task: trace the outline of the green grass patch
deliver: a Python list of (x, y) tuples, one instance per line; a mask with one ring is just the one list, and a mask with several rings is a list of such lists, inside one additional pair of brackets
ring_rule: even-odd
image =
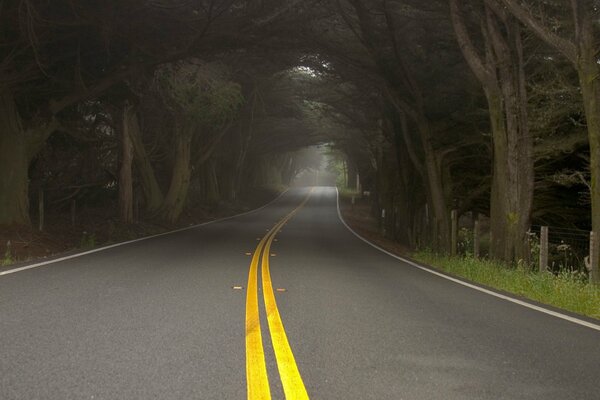
[(344, 198), (351, 199), (352, 196), (359, 197), (360, 197), (360, 193), (354, 189), (345, 188), (345, 187), (338, 186), (338, 190), (340, 197)]
[(12, 253), (11, 248), (11, 241), (8, 241), (6, 245), (6, 249), (3, 258), (0, 259), (0, 266), (7, 266), (12, 264), (16, 262), (15, 258)]
[(79, 248), (84, 249), (91, 249), (95, 247), (96, 245), (96, 238), (94, 233), (88, 234), (85, 230), (82, 234), (82, 238), (81, 239)]
[(430, 265), (450, 274), (497, 289), (505, 291), (566, 310), (594, 318), (600, 319), (600, 287), (588, 284), (586, 276), (580, 273), (566, 271), (556, 275), (549, 272), (545, 273), (537, 273), (528, 268), (520, 267), (512, 268), (498, 262), (470, 257), (453, 257), (438, 255), (428, 251), (420, 251), (412, 254), (414, 260)]

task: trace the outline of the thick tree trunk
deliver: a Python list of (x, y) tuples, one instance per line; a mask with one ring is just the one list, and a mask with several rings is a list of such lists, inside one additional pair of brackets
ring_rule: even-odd
[(488, 87), (488, 101), (492, 123), (492, 133), (494, 145), (494, 165), (492, 183), (491, 214), (492, 256), (510, 263), (529, 259), (526, 245), (532, 210), (534, 173), (533, 168), (533, 141), (528, 129), (527, 98), (525, 83), (524, 61), (522, 56), (521, 33), (517, 23), (506, 23), (507, 39), (501, 32), (493, 15), (488, 10), (488, 23), (490, 46), (495, 53), (494, 57), (497, 63), (499, 93)]
[(231, 200), (236, 200), (238, 194), (243, 188), (244, 174), (246, 170), (245, 166), (247, 160), (248, 150), (252, 137), (251, 120), (249, 123), (249, 128), (247, 133), (245, 133), (243, 128), (239, 128), (238, 133), (239, 133), (238, 150), (235, 160), (233, 174), (233, 178), (231, 183), (232, 189), (231, 193), (232, 197)]
[[(578, 70), (579, 74), (579, 79), (585, 110), (590, 150), (591, 189), (592, 211), (592, 229), (598, 237), (600, 234), (600, 68), (597, 63), (592, 47), (581, 52), (582, 56), (580, 57)], [(591, 279), (593, 283), (600, 284), (600, 267), (599, 263), (600, 249), (600, 240), (595, 240), (595, 249), (591, 249), (594, 253), (595, 265), (591, 266)]]
[(423, 201), (419, 197), (419, 192), (415, 190), (415, 181), (421, 179), (423, 175), (421, 164), (416, 154), (410, 154), (414, 149), (405, 143), (410, 141), (408, 129), (408, 121), (403, 114), (395, 121), (394, 130), (395, 135), (396, 163), (398, 172), (396, 196), (395, 197), (395, 219), (397, 223), (395, 238), (400, 242), (412, 248), (416, 248), (417, 245), (415, 232), (416, 232), (415, 204), (419, 204)]
[(10, 93), (0, 93), (0, 225), (19, 224), (29, 224), (28, 183), (28, 173), (29, 157), (25, 134), (14, 100)]
[(428, 196), (433, 213), (432, 227), (432, 235), (434, 242), (434, 247), (448, 251), (450, 250), (450, 235), (449, 212), (446, 199), (444, 193), (444, 189), (441, 171), (438, 159), (432, 144), (432, 139), (431, 128), (427, 120), (422, 119), (419, 123), (419, 130), (423, 148), (425, 155), (425, 167), (427, 172), (426, 177), (428, 188)]
[(176, 150), (169, 189), (162, 205), (160, 213), (163, 219), (172, 223), (176, 222), (181, 214), (186, 204), (191, 175), (190, 163), (191, 159), (191, 150), (192, 132), (189, 127), (176, 127)]
[(121, 142), (121, 162), (119, 178), (119, 202), (120, 218), (123, 223), (133, 223), (133, 179), (132, 175), (133, 153), (130, 130), (133, 124), (131, 119), (136, 118), (135, 111), (131, 105), (125, 104), (122, 111)]
[(194, 183), (197, 183), (198, 194), (197, 194), (201, 203), (206, 205), (213, 206), (217, 204), (221, 198), (219, 178), (217, 175), (217, 162), (214, 160), (209, 160), (203, 164), (201, 170), (195, 169)]
[[(405, 103), (399, 99), (397, 94), (395, 107), (400, 119), (400, 127), (402, 134), (402, 138), (407, 148), (412, 163), (422, 179), (426, 187), (426, 194), (433, 216), (430, 221), (429, 232), (432, 239), (431, 245), (437, 250), (450, 251), (450, 234), (449, 209), (444, 186), (443, 178), (438, 156), (433, 145), (433, 137), (431, 125), (422, 111), (412, 109), (406, 110), (401, 106)], [(415, 124), (418, 131), (422, 149), (424, 156), (424, 163), (421, 163), (418, 159), (408, 131), (408, 127), (405, 115), (403, 115), (408, 112)]]
[[(592, 209), (592, 229), (597, 235), (600, 230), (600, 91), (600, 67), (598, 63), (597, 32), (595, 27), (597, 14), (597, 10), (592, 2), (571, 1), (573, 36), (573, 41), (561, 37), (544, 21), (537, 19), (519, 2), (515, 0), (502, 0), (510, 12), (522, 23), (548, 44), (554, 47), (572, 62), (578, 73), (586, 117), (590, 150), (591, 189)], [(597, 261), (592, 267), (592, 282), (600, 284), (600, 266)], [(596, 248), (591, 249), (598, 261), (600, 253), (600, 241), (596, 241)]]
[(482, 59), (475, 48), (462, 19), (459, 0), (451, 0), (451, 16), (457, 39), (466, 61), (483, 86), (487, 98), (493, 142), (493, 164), (490, 206), (491, 228), (491, 253), (492, 257), (511, 262), (528, 259), (526, 240), (526, 233), (529, 228), (532, 208), (534, 175), (533, 166), (533, 141), (528, 129), (527, 100), (520, 29), (516, 22), (501, 19), (486, 5), (486, 19), (482, 22), (486, 57)]
[(504, 114), (501, 96), (487, 93), (487, 97), (489, 115), (491, 125), (493, 149), (492, 166), (492, 178), (490, 204), (490, 229), (491, 233), (490, 256), (494, 258), (501, 258), (500, 255), (504, 253), (504, 249), (507, 237), (504, 227), (507, 221), (507, 188), (509, 180), (507, 176), (507, 140), (504, 123)]
[(492, 183), (490, 205), (491, 216), (490, 227), (492, 239), (491, 248), (492, 257), (510, 262), (528, 259), (526, 243), (527, 237), (525, 233), (529, 230), (533, 195), (533, 180), (532, 141), (513, 127), (509, 130), (505, 127), (506, 118), (511, 119), (502, 106), (502, 99), (488, 96), (489, 111), (492, 124), (493, 146), (494, 150)]
[(354, 161), (349, 159), (346, 164), (347, 165), (348, 183), (348, 189), (352, 190), (353, 191), (357, 190), (357, 184), (356, 186), (357, 181), (356, 178), (357, 174), (357, 170), (356, 165)]
[(151, 213), (156, 213), (160, 208), (163, 202), (164, 197), (155, 175), (154, 169), (151, 162), (142, 140), (141, 132), (137, 113), (132, 110), (128, 113), (128, 118), (123, 121), (127, 123), (129, 136), (135, 157), (134, 158), (136, 167), (139, 174), (145, 201), (145, 210)]

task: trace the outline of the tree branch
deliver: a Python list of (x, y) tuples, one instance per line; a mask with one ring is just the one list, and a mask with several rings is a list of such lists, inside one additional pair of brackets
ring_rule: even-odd
[(572, 63), (577, 65), (578, 59), (578, 53), (576, 45), (572, 42), (554, 33), (545, 26), (536, 18), (532, 14), (528, 9), (524, 7), (514, 0), (500, 0), (518, 20), (530, 29), (545, 42), (559, 51)]
[(466, 28), (458, 0), (450, 0), (451, 18), (454, 29), (460, 49), (471, 69), (481, 83), (487, 85), (493, 81), (493, 75), (489, 68), (480, 56), (472, 43), (471, 38)]
[(55, 115), (66, 108), (83, 100), (95, 97), (99, 95), (117, 83), (125, 79), (129, 75), (135, 71), (136, 67), (131, 65), (130, 67), (119, 70), (105, 77), (97, 82), (92, 86), (90, 88), (71, 93), (57, 100), (50, 100), (49, 109), (51, 115)]

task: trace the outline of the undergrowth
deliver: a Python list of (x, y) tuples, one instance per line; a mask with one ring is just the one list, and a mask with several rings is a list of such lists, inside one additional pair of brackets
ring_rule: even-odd
[(472, 257), (452, 257), (435, 254), (429, 251), (420, 251), (413, 254), (413, 258), (421, 262), (435, 267), (450, 274), (494, 288), (519, 295), (533, 300), (594, 318), (600, 319), (600, 287), (588, 284), (586, 276), (582, 273), (566, 271), (556, 274), (548, 272), (540, 274), (522, 266), (511, 268), (501, 263), (484, 259), (476, 259)]
[(4, 255), (2, 259), (0, 259), (0, 266), (7, 266), (15, 262), (14, 256), (13, 255), (11, 251), (11, 243), (12, 242), (8, 241), (6, 247), (6, 249)]

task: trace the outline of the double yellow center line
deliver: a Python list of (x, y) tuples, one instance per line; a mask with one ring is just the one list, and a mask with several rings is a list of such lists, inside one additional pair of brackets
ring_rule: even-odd
[(276, 235), (281, 229), (307, 202), (312, 192), (312, 189), (301, 204), (277, 223), (260, 241), (253, 255), (250, 267), (247, 289), (246, 306), (246, 361), (247, 395), (248, 400), (270, 400), (271, 396), (263, 346), (259, 315), (258, 292), (258, 272), (259, 260), (262, 254), (261, 270), (263, 294), (269, 330), (276, 359), (278, 369), (286, 399), (309, 399), (287, 338), (283, 324), (277, 306), (269, 269), (269, 256), (272, 243)]

